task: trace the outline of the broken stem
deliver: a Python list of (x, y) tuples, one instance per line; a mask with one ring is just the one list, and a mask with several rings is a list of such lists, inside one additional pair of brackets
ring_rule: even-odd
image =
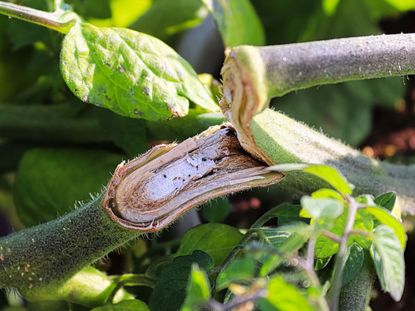
[[(241, 46), (230, 51), (222, 71), (224, 81), (222, 106), (225, 114), (235, 127), (241, 144), (249, 153), (269, 164), (296, 163), (329, 164), (337, 168), (347, 177), (349, 181), (357, 186), (357, 191), (376, 195), (388, 191), (396, 191), (404, 213), (415, 214), (415, 166), (395, 165), (370, 159), (359, 152), (306, 126), (282, 114), (267, 108), (272, 97), (281, 96), (292, 91), (318, 85), (354, 80), (384, 77), (415, 73), (415, 34), (401, 34), (350, 38), (276, 46), (261, 47)], [(303, 189), (307, 185), (306, 192), (322, 185), (316, 181), (310, 180), (305, 181), (303, 177), (296, 175), (294, 179), (287, 175), (286, 182), (294, 183), (295, 188)]]
[(244, 152), (238, 142), (232, 127), (224, 125), (210, 128), (198, 136), (189, 139), (178, 145), (162, 145), (154, 148), (136, 159), (118, 166), (104, 193), (71, 213), (56, 220), (24, 230), (0, 239), (0, 288), (11, 287), (16, 288), (29, 299), (43, 296), (47, 293), (56, 292), (64, 282), (82, 268), (94, 262), (114, 249), (135, 238), (141, 233), (159, 231), (172, 223), (185, 212), (203, 203), (216, 197), (258, 186), (265, 186), (278, 182), (283, 176), (278, 173), (271, 173), (265, 170), (265, 164), (254, 159)]
[[(271, 98), (284, 95), (289, 92), (319, 85), (337, 83), (347, 81), (403, 75), (415, 73), (415, 34), (400, 34), (396, 35), (362, 37), (264, 47), (243, 46), (235, 48), (229, 52), (222, 70), (224, 84), (222, 106), (224, 113), (234, 126), (241, 144), (249, 153), (268, 164), (297, 163), (327, 164), (333, 166), (342, 172), (350, 182), (356, 185), (356, 192), (376, 195), (388, 191), (396, 192), (404, 214), (415, 214), (415, 166), (394, 165), (370, 159), (359, 152), (302, 124), (268, 108)], [(373, 282), (373, 273), (369, 263), (359, 276), (353, 282), (353, 286), (345, 287), (340, 295), (340, 310), (364, 310)], [(317, 179), (295, 173), (286, 176), (283, 182), (294, 188), (310, 191), (320, 188), (322, 184)]]

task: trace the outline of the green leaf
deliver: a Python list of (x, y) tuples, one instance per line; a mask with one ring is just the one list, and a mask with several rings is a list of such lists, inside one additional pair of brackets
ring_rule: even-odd
[[(148, 11), (154, 0), (142, 0), (138, 1), (134, 0), (110, 0), (109, 5), (110, 5), (111, 15), (109, 18), (105, 18), (101, 11), (98, 17), (96, 12), (88, 21), (95, 25), (99, 26), (116, 27), (127, 27), (131, 28), (131, 25), (139, 18)], [(79, 15), (84, 16), (82, 13)]]
[(348, 183), (345, 177), (336, 169), (330, 166), (324, 165), (313, 165), (300, 163), (298, 164), (285, 164), (275, 165), (270, 168), (275, 171), (286, 172), (299, 170), (307, 173), (311, 174), (320, 178), (329, 184), (335, 189), (344, 195), (351, 195), (353, 190), (354, 186)]
[(186, 0), (156, 0), (151, 6), (131, 27), (131, 28), (157, 37), (164, 40), (177, 33), (196, 26), (200, 24), (208, 14), (208, 13), (201, 0), (192, 1)]
[(341, 202), (343, 201), (343, 196), (342, 198), (341, 194), (334, 190), (330, 189), (322, 188), (312, 193), (312, 198), (326, 198), (333, 199), (337, 200)]
[(401, 11), (405, 11), (414, 10), (415, 8), (415, 1), (411, 0), (385, 0), (386, 2), (397, 9)]
[(300, 249), (307, 241), (311, 235), (313, 229), (308, 225), (302, 222), (298, 222), (287, 225), (281, 226), (275, 228), (271, 228), (265, 227), (260, 229), (268, 241), (272, 245), (282, 254), (290, 254)]
[(234, 282), (247, 281), (251, 280), (254, 276), (255, 270), (255, 262), (253, 258), (249, 257), (239, 258), (234, 260), (228, 265), (227, 265), (225, 269), (221, 271), (216, 280), (216, 289), (221, 290), (225, 288), (230, 284)]
[(268, 281), (267, 292), (267, 297), (259, 300), (260, 309), (263, 311), (294, 311), (292, 310), (310, 311), (314, 310), (310, 303), (299, 289), (292, 285), (288, 283), (280, 276), (275, 276)]
[(262, 265), (259, 270), (258, 275), (260, 277), (265, 277), (269, 275), (278, 268), (278, 267), (283, 261), (283, 259), (279, 256), (275, 254), (271, 255), (273, 256), (269, 256), (265, 257), (265, 260), (263, 260)]
[(265, 45), (265, 37), (261, 22), (256, 13), (249, 0), (229, 0), (225, 1), (221, 0), (202, 0), (203, 2), (212, 14), (217, 24), (223, 40), (227, 47), (232, 47), (240, 45)]
[(258, 228), (264, 225), (269, 221), (273, 219), (278, 218), (278, 222), (280, 225), (280, 218), (289, 219), (296, 219), (298, 218), (301, 207), (300, 205), (287, 203), (283, 203), (273, 208), (268, 211), (255, 221), (255, 223), (250, 227), (253, 228)]
[(61, 69), (63, 77), (68, 86), (75, 95), (83, 101), (109, 109), (121, 115), (133, 118), (143, 118), (147, 120), (158, 120), (184, 116), (188, 113), (190, 102), (210, 111), (218, 111), (218, 107), (212, 98), (210, 92), (199, 80), (191, 66), (171, 48), (158, 39), (145, 34), (122, 28), (99, 28), (87, 23), (74, 25), (64, 40), (61, 55)]
[(335, 189), (344, 195), (348, 195), (352, 194), (353, 186), (349, 184), (344, 176), (336, 169), (330, 166), (322, 165), (311, 165), (306, 168), (303, 171), (321, 178), (329, 184)]
[(198, 310), (200, 305), (204, 303), (211, 297), (210, 290), (210, 286), (209, 281), (205, 272), (199, 268), (197, 264), (193, 264), (191, 273), (189, 281), (186, 292), (186, 298), (184, 303), (181, 309), (183, 311), (189, 311)]
[(106, 304), (106, 305), (94, 308), (90, 311), (150, 311), (150, 310), (147, 305), (143, 302), (139, 300), (127, 300), (129, 301), (124, 301), (117, 304)]
[(52, 149), (32, 149), (25, 153), (19, 165), (14, 192), (14, 197), (17, 211), (22, 222), (27, 226), (33, 226), (54, 219), (59, 215), (63, 215), (67, 212), (73, 210), (75, 202), (82, 200), (89, 200), (90, 193), (97, 193), (106, 185), (114, 169), (121, 160), (121, 156), (116, 154), (98, 150)]
[(151, 294), (149, 301), (149, 306), (151, 310), (164, 311), (174, 311), (178, 310), (185, 300), (186, 293), (186, 289), (191, 271), (192, 266), (195, 262), (202, 269), (206, 271), (211, 268), (213, 263), (211, 257), (205, 253), (200, 251), (195, 251), (192, 255), (180, 256), (175, 259), (163, 269), (154, 289)]
[(301, 204), (304, 212), (305, 212), (313, 218), (318, 220), (321, 219), (334, 219), (342, 215), (343, 211), (343, 204), (337, 200), (331, 199), (316, 199), (308, 196), (304, 196), (301, 200)]
[(364, 209), (364, 210), (372, 215), (381, 223), (390, 227), (394, 231), (396, 236), (398, 239), (403, 250), (405, 249), (406, 242), (407, 238), (406, 234), (405, 229), (401, 222), (399, 221), (392, 215), (390, 213), (387, 209), (380, 207), (369, 206)]
[[(316, 243), (315, 254), (316, 258), (324, 258), (332, 256), (337, 253), (338, 245), (339, 244), (324, 236), (320, 235), (317, 239)], [(372, 216), (363, 210), (359, 210), (356, 216), (355, 223), (353, 228), (356, 230), (361, 230), (366, 232), (371, 233), (374, 225)], [(335, 220), (333, 226), (330, 230), (333, 233), (339, 236), (343, 234), (347, 214), (346, 210), (342, 215)], [(348, 246), (355, 242), (367, 250), (370, 247), (371, 243), (366, 237), (358, 235), (352, 235), (348, 241)]]
[(92, 18), (105, 19), (111, 17), (111, 13), (110, 0), (101, 0), (99, 5), (90, 1), (76, 0), (65, 1), (72, 6), (75, 12), (81, 16), (86, 19)]
[(219, 223), (225, 220), (225, 219), (229, 214), (231, 210), (231, 206), (227, 198), (217, 198), (217, 199), (210, 201), (202, 206), (201, 208), (201, 212), (204, 219), (209, 222), (214, 222)]
[(325, 268), (328, 264), (330, 261), (332, 257), (328, 257), (324, 258), (317, 258), (315, 259), (314, 268), (317, 272), (318, 271)]
[(237, 228), (222, 224), (211, 223), (198, 226), (189, 230), (182, 238), (180, 246), (176, 254), (178, 256), (190, 255), (194, 250), (200, 250), (210, 255), (214, 261), (215, 265), (220, 265), (230, 252), (242, 239), (242, 235)]
[(373, 235), (373, 243), (370, 251), (382, 289), (390, 294), (395, 301), (399, 301), (401, 299), (403, 292), (405, 280), (405, 266), (403, 250), (393, 230), (389, 227), (385, 225), (380, 225), (375, 228)]
[(356, 243), (352, 243), (348, 248), (347, 254), (347, 258), (345, 266), (343, 271), (342, 278), (342, 284), (345, 285), (352, 281), (360, 271), (363, 265), (364, 259), (364, 252), (362, 247)]
[(396, 193), (394, 192), (386, 192), (388, 193), (384, 193), (375, 198), (374, 202), (375, 204), (384, 208), (390, 211), (392, 211), (395, 205), (396, 201)]

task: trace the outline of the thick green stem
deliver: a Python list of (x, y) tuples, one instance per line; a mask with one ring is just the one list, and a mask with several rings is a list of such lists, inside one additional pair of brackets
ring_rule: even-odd
[(142, 156), (125, 163), (119, 164), (104, 193), (76, 210), (54, 221), (15, 233), (0, 240), (0, 288), (14, 287), (20, 290), (28, 298), (47, 297), (50, 292), (58, 292), (68, 279), (81, 269), (142, 233), (158, 231), (169, 225), (187, 211), (207, 201), (226, 194), (259, 186), (267, 186), (281, 180), (281, 174), (267, 171), (265, 164), (254, 159), (245, 153), (239, 145), (232, 127), (224, 125), (210, 128), (198, 136), (190, 138), (178, 145), (163, 145), (155, 147)]
[[(261, 149), (271, 162), (276, 164), (287, 163), (307, 163), (331, 165), (341, 171), (351, 183), (355, 185), (357, 193), (368, 193), (376, 195), (390, 191), (396, 191), (403, 214), (415, 215), (415, 166), (398, 165), (374, 160), (347, 146), (333, 139), (329, 138), (320, 132), (312, 129), (305, 125), (271, 109), (267, 109), (254, 116), (250, 125), (256, 146)], [(321, 187), (319, 180), (311, 178), (305, 175), (293, 173), (288, 175), (285, 183), (296, 188), (311, 191)]]
[(59, 286), (71, 276), (84, 267), (104, 256), (112, 250), (137, 237), (137, 233), (124, 229), (109, 218), (100, 206), (102, 197), (100, 196), (71, 213), (56, 220), (15, 233), (0, 240), (0, 288), (9, 287), (17, 288), (23, 293), (27, 293), (36, 296), (38, 290), (46, 292)]
[(330, 84), (348, 81), (406, 75), (415, 73), (415, 34), (399, 34), (395, 35), (387, 35), (358, 37), (273, 46), (257, 47), (246, 46), (238, 47), (230, 53), (230, 57), (236, 57), (244, 62), (245, 68), (255, 82), (266, 90), (266, 95), (270, 98), (284, 95), (290, 92), (319, 85)]
[[(276, 96), (281, 96), (291, 91), (318, 85), (354, 80), (404, 75), (415, 72), (415, 34), (400, 34), (352, 38), (265, 47), (244, 46), (233, 49), (229, 54), (223, 68), (224, 90), (223, 109), (236, 128), (241, 145), (251, 154), (270, 164), (300, 162), (331, 165), (337, 168), (362, 192), (376, 194), (387, 191), (396, 191), (401, 202), (404, 213), (415, 214), (415, 166), (405, 166), (383, 163), (369, 158), (347, 146), (277, 112), (267, 109), (270, 99)], [(301, 179), (291, 180), (301, 188), (314, 183)]]
[(366, 251), (364, 263), (358, 275), (349, 283), (342, 287), (341, 294), (340, 292), (339, 309), (341, 311), (363, 311), (368, 310), (368, 307), (371, 296), (373, 286), (375, 279), (375, 274), (371, 260), (370, 255)]
[(66, 34), (71, 29), (77, 18), (75, 14), (66, 14), (58, 10), (53, 13), (47, 12), (22, 6), (11, 3), (0, 1), (0, 13), (7, 16), (16, 18), (35, 24), (46, 27), (53, 30)]
[(29, 104), (29, 105), (0, 104), (0, 138), (39, 142), (48, 142), (64, 144), (71, 143), (97, 143), (113, 141), (111, 129), (116, 128), (131, 127), (135, 124), (139, 127), (145, 125), (151, 139), (160, 140), (182, 140), (201, 132), (211, 126), (223, 123), (225, 117), (220, 113), (207, 113), (201, 114), (191, 111), (188, 116), (165, 121), (155, 122), (140, 120), (134, 120), (122, 117), (105, 110), (93, 107), (88, 107), (75, 103), (44, 105)]
[(38, 142), (67, 143), (85, 143), (110, 141), (110, 137), (105, 131), (104, 127), (97, 114), (86, 113), (84, 117), (82, 112), (83, 106), (72, 104), (61, 104), (49, 106), (43, 105), (18, 105), (0, 104), (0, 137), (4, 138)]
[[(269, 164), (298, 163), (328, 164), (337, 168), (356, 186), (358, 192), (377, 194), (388, 191), (396, 191), (404, 214), (415, 214), (415, 166), (403, 166), (384, 163), (368, 158), (359, 152), (304, 125), (268, 108), (271, 97), (281, 96), (289, 92), (319, 85), (337, 83), (347, 81), (403, 75), (415, 73), (415, 34), (400, 34), (353, 38), (265, 47), (241, 46), (230, 51), (222, 70), (224, 84), (222, 106), (225, 114), (235, 127), (241, 144), (249, 153)], [(340, 306), (341, 310), (363, 310), (366, 304), (374, 273), (365, 269), (355, 281), (355, 288), (348, 287), (342, 291)], [(307, 188), (313, 190), (322, 186), (317, 180), (297, 173), (288, 174), (283, 182), (299, 189)], [(361, 291), (356, 293), (356, 287)]]

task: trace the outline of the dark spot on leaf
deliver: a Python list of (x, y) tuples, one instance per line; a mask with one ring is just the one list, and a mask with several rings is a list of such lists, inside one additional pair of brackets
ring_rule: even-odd
[(139, 116), (143, 115), (143, 112), (139, 111), (141, 110), (135, 109), (134, 110), (134, 114), (138, 115)]

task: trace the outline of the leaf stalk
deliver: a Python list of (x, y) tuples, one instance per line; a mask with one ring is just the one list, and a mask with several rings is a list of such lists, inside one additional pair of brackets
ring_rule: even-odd
[(74, 24), (79, 17), (74, 13), (70, 12), (65, 12), (58, 8), (54, 13), (46, 12), (39, 10), (11, 3), (0, 1), (0, 14), (6, 15), (10, 18), (14, 17), (21, 20), (35, 24), (54, 30), (64, 34), (67, 34)]
[(339, 248), (336, 257), (334, 269), (332, 277), (332, 285), (329, 294), (329, 303), (331, 311), (338, 311), (340, 292), (341, 292), (343, 271), (346, 264), (347, 258), (347, 253), (348, 239), (352, 232), (358, 208), (359, 208), (357, 203), (352, 197), (348, 197), (349, 206), (348, 207), (348, 212), (345, 226), (343, 234), (340, 239)]

